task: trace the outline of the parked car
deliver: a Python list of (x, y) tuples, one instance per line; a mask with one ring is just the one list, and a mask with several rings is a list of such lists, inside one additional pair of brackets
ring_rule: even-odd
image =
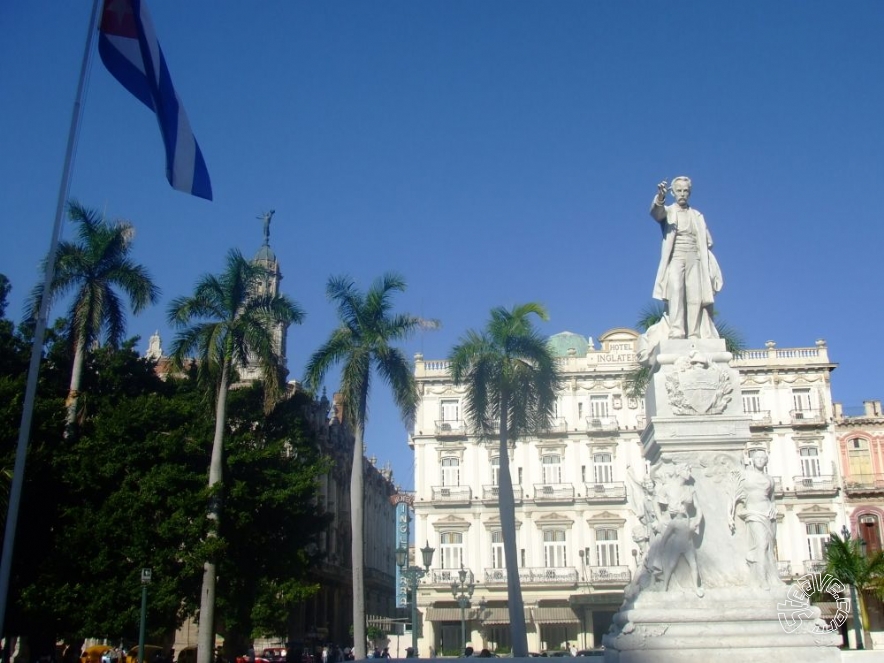
[(286, 648), (280, 647), (273, 647), (269, 648), (265, 648), (262, 652), (262, 657), (271, 663), (284, 663), (286, 660), (287, 652)]
[(545, 650), (539, 654), (543, 657), (572, 657), (570, 650)]
[(604, 657), (604, 650), (602, 647), (601, 649), (579, 650), (576, 655), (578, 657), (582, 656), (589, 657)]

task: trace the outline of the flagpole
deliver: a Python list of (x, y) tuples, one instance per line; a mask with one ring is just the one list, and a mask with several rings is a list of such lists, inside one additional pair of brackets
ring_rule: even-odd
[(51, 285), (54, 278), (56, 253), (61, 233), (63, 214), (69, 191), (73, 156), (78, 136), (82, 101), (92, 48), (100, 0), (93, 0), (93, 4), (71, 120), (50, 246), (46, 263), (42, 295), (33, 340), (11, 486), (0, 567), (0, 638), (5, 634), (5, 620), (14, 542), (24, 476), (26, 458), (35, 401), (38, 376), (49, 306)]

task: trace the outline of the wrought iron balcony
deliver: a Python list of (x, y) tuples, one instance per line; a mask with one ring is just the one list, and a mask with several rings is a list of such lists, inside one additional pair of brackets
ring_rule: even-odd
[(438, 437), (463, 437), (467, 435), (467, 427), (466, 422), (459, 420), (443, 420), (435, 422), (435, 435)]
[(750, 427), (766, 427), (772, 425), (772, 420), (770, 410), (764, 410), (762, 411), (752, 411), (746, 412), (744, 413), (750, 417)]
[(567, 434), (568, 430), (567, 420), (563, 418), (555, 418), (550, 420), (549, 425), (541, 429), (538, 433), (542, 436), (545, 436)]
[(774, 486), (775, 496), (782, 497), (784, 493), (782, 482), (782, 477), (778, 476), (771, 476), (774, 480)]
[[(500, 485), (483, 485), (483, 496), (482, 498), (484, 503), (497, 503), (499, 500)], [(513, 491), (514, 501), (517, 503), (522, 502), (523, 492), (521, 485), (513, 485)]]
[(556, 484), (534, 484), (534, 496), (535, 502), (573, 502), (575, 493), (573, 484), (567, 483), (560, 483)]
[(630, 582), (631, 578), (631, 572), (628, 566), (592, 566), (587, 567), (589, 580), (593, 585), (624, 586)]
[[(578, 580), (577, 570), (569, 567), (555, 568), (519, 568), (518, 573), (521, 585), (534, 584), (576, 584)], [(484, 584), (489, 585), (507, 585), (507, 570), (503, 568), (485, 568), (484, 573)]]
[(884, 474), (865, 474), (863, 475), (852, 475), (845, 478), (845, 493), (850, 494), (863, 493), (867, 494), (872, 493), (880, 493), (884, 492)]
[(835, 493), (838, 487), (833, 475), (821, 475), (817, 476), (793, 476), (794, 490), (796, 494), (808, 494)]
[(605, 483), (590, 483), (584, 484), (586, 499), (590, 502), (625, 502), (627, 497), (626, 488), (624, 482), (607, 482)]
[(586, 420), (586, 431), (590, 433), (596, 432), (597, 433), (618, 431), (619, 427), (616, 417), (588, 417)]
[(806, 560), (803, 562), (804, 572), (805, 574), (818, 573), (822, 573), (825, 571), (827, 564), (825, 560)]
[(443, 502), (447, 504), (462, 503), (470, 503), (472, 496), (471, 486), (434, 486), (432, 489), (432, 499), (437, 502)]
[(777, 561), (778, 569), (778, 573), (780, 578), (784, 580), (791, 578), (793, 574), (791, 562), (789, 561)]
[(820, 426), (825, 424), (825, 419), (821, 410), (815, 409), (803, 409), (799, 410), (790, 410), (791, 425), (795, 426)]
[[(430, 584), (442, 584), (450, 586), (452, 582), (460, 582), (460, 568), (455, 569), (431, 569), (427, 577)], [(475, 583), (474, 573), (469, 569), (465, 569), (467, 573), (465, 583)]]

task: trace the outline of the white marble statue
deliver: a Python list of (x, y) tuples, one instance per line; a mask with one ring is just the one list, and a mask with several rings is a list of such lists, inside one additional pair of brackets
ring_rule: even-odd
[[(751, 464), (740, 476), (729, 515), (729, 525), (732, 533), (735, 532), (735, 514), (745, 523), (750, 539), (750, 546), (746, 555), (746, 561), (761, 587), (765, 589), (782, 584), (778, 571), (775, 549), (777, 516), (774, 496), (775, 482), (764, 470), (768, 462), (768, 453), (763, 450), (756, 450), (751, 458)], [(741, 502), (745, 508), (737, 515), (736, 508)]]
[(648, 336), (658, 335), (670, 338), (720, 338), (711, 317), (714, 294), (721, 290), (723, 283), (720, 267), (711, 251), (712, 240), (702, 214), (690, 206), (691, 179), (681, 176), (673, 179), (671, 189), (676, 203), (665, 206), (668, 184), (665, 180), (660, 183), (650, 210), (651, 216), (660, 224), (663, 235), (661, 257), (653, 289), (653, 298), (666, 302), (666, 315), (653, 331), (648, 329)]

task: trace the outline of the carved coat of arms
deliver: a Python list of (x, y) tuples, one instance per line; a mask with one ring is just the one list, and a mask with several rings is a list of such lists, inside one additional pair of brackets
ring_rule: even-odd
[(693, 352), (689, 355), (680, 357), (674, 362), (674, 370), (667, 375), (665, 384), (670, 405), (676, 415), (722, 414), (732, 399), (733, 386), (729, 371), (723, 370), (697, 352)]

